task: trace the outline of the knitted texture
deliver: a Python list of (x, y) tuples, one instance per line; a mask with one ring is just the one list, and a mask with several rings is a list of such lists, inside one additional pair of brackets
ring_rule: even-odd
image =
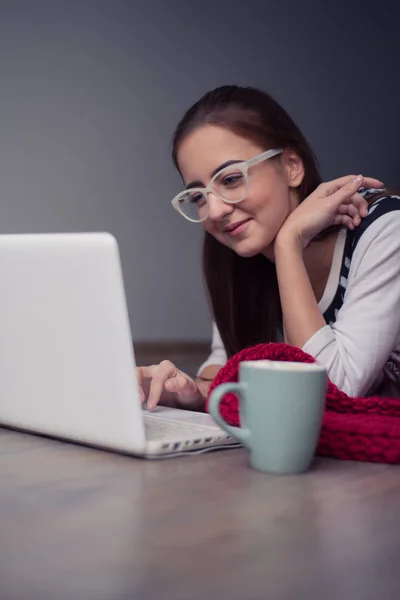
[[(351, 398), (337, 388), (332, 382), (328, 381), (324, 419), (317, 449), (317, 455), (347, 460), (351, 460), (386, 463), (400, 463), (400, 399), (377, 397), (360, 398), (362, 397)], [(268, 359), (275, 361), (305, 362), (312, 363), (315, 359), (298, 348), (285, 344), (269, 343), (255, 346), (244, 350), (232, 357), (218, 373), (210, 388), (210, 394), (216, 386), (226, 382), (238, 382), (239, 362)], [(220, 414), (229, 425), (240, 426), (237, 395), (230, 393), (223, 398), (220, 405)]]

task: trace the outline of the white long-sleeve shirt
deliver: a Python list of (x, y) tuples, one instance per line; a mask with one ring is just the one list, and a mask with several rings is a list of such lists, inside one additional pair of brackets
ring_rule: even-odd
[[(326, 367), (330, 380), (351, 397), (375, 393), (383, 395), (400, 395), (400, 210), (392, 210), (373, 220), (372, 214), (385, 199), (372, 204), (368, 218), (372, 221), (364, 230), (355, 248), (350, 261), (344, 256), (346, 239), (351, 233), (344, 229), (339, 232), (335, 247), (332, 264), (325, 291), (319, 303), (322, 314), (334, 305), (334, 299), (342, 294), (341, 307), (334, 311), (335, 320), (315, 333), (305, 344), (302, 349)], [(213, 330), (211, 354), (198, 371), (211, 364), (224, 365), (227, 357), (218, 329), (213, 322)], [(343, 269), (347, 267), (348, 277), (343, 278)], [(391, 197), (391, 202), (398, 197)]]

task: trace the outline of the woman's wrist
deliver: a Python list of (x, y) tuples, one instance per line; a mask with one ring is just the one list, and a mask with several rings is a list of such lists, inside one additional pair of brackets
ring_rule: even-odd
[(297, 233), (287, 228), (285, 230), (284, 226), (278, 234), (275, 241), (274, 248), (275, 254), (280, 254), (295, 253), (301, 256), (303, 255), (303, 246), (301, 238)]

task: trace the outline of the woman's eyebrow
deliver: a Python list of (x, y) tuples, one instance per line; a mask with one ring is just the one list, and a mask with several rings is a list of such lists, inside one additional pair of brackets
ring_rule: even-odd
[[(239, 163), (244, 161), (241, 159), (237, 159), (233, 160), (230, 160), (225, 162), (216, 168), (211, 174), (210, 178), (212, 179), (218, 172), (226, 167), (230, 166), (230, 165)], [(195, 187), (203, 187), (204, 185), (202, 181), (198, 180), (194, 180), (185, 186), (185, 189), (187, 189)]]

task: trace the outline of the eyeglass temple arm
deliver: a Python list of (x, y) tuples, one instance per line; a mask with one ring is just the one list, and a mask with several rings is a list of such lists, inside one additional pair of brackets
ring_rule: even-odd
[(247, 163), (249, 167), (254, 165), (257, 164), (262, 161), (273, 157), (285, 151), (282, 149), (272, 149), (263, 153), (256, 157), (247, 161)]

